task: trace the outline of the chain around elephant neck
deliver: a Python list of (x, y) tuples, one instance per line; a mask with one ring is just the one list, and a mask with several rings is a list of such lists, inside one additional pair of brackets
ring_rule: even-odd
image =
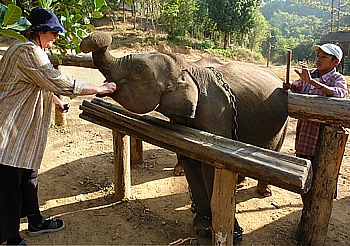
[(233, 139), (238, 140), (237, 129), (238, 129), (237, 114), (237, 110), (236, 99), (231, 89), (229, 84), (224, 80), (222, 73), (217, 70), (213, 67), (208, 67), (215, 75), (217, 79), (221, 82), (223, 87), (228, 93), (230, 98), (230, 102), (232, 107), (233, 113), (233, 130), (232, 135)]

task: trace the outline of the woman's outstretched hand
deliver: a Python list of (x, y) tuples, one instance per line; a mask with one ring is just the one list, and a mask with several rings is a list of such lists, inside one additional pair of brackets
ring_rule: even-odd
[(97, 94), (101, 95), (105, 94), (109, 94), (113, 93), (116, 89), (117, 87), (115, 83), (113, 82), (107, 82), (101, 86), (99, 86), (99, 90), (98, 90)]

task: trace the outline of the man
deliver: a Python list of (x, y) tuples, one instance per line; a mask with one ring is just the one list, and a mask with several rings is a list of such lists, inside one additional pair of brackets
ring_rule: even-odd
[[(348, 93), (345, 77), (336, 71), (336, 67), (342, 59), (343, 53), (340, 47), (334, 44), (327, 43), (320, 46), (315, 44), (311, 49), (316, 52), (316, 68), (312, 69), (307, 69), (306, 63), (300, 62), (301, 67), (301, 71), (296, 69), (295, 71), (300, 77), (299, 79), (293, 82), (293, 84), (285, 83), (283, 85), (284, 89), (289, 89), (295, 93), (307, 94), (330, 97), (344, 98)], [(296, 131), (295, 148), (297, 157), (308, 159), (313, 163), (318, 143), (320, 127), (320, 123), (306, 120), (304, 119), (299, 119), (297, 125)], [(303, 203), (304, 201), (304, 196), (302, 195)]]

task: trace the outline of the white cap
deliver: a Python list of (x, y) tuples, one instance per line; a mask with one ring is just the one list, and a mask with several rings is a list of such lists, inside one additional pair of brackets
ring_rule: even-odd
[(312, 46), (312, 51), (318, 51), (320, 49), (324, 52), (328, 54), (333, 55), (340, 60), (338, 61), (340, 62), (343, 56), (343, 52), (341, 48), (338, 46), (334, 44), (327, 43), (327, 44), (320, 45), (322, 46), (316, 45)]

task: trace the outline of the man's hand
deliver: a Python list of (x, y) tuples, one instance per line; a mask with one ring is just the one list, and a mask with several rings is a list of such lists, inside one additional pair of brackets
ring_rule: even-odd
[(300, 78), (304, 80), (305, 82), (310, 83), (311, 78), (309, 70), (307, 67), (306, 63), (305, 63), (301, 61), (299, 61), (299, 65), (301, 66), (301, 71), (300, 71), (296, 69), (294, 70), (300, 77)]
[(288, 90), (291, 89), (291, 84), (286, 82), (283, 82), (283, 88), (284, 90)]

